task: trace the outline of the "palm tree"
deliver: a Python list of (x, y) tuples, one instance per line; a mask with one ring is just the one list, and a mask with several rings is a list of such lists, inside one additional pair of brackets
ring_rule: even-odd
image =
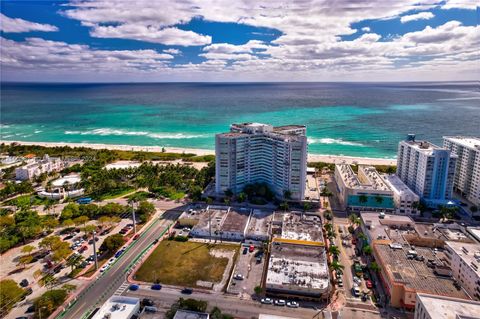
[(371, 246), (369, 245), (367, 245), (363, 247), (363, 253), (368, 256), (372, 254), (372, 250), (373, 251)]
[(376, 196), (375, 197), (375, 201), (380, 205), (382, 204), (384, 199), (383, 198), (382, 196), (378, 195)]
[(338, 256), (340, 253), (340, 251), (338, 247), (333, 245), (332, 244), (329, 248), (329, 252), (331, 255)]
[(366, 204), (368, 200), (368, 197), (365, 195), (363, 194), (359, 196), (359, 202), (362, 204)]
[(325, 223), (327, 224), (324, 224), (324, 228), (326, 231), (327, 232), (331, 232), (333, 229), (333, 224), (329, 223)]
[(348, 218), (352, 226), (356, 224), (357, 224), (358, 217), (353, 213), (349, 215)]
[(337, 261), (335, 260), (330, 264), (329, 268), (330, 266), (331, 271), (335, 271), (337, 273), (343, 273), (343, 270), (345, 267)]
[(373, 260), (370, 264), (370, 270), (377, 273), (380, 271), (380, 268), (378, 264), (374, 261)]

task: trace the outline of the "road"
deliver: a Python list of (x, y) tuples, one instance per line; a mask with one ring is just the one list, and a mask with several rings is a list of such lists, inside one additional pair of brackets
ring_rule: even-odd
[(75, 304), (68, 311), (63, 318), (70, 319), (80, 319), (88, 311), (96, 306), (100, 306), (124, 283), (128, 267), (141, 252), (153, 242), (170, 223), (172, 223), (172, 219), (166, 219), (158, 220), (158, 219), (153, 222), (151, 227), (144, 232), (141, 237), (134, 242), (129, 250), (122, 255), (109, 269), (96, 280), (91, 283), (78, 297)]
[(285, 307), (280, 307), (272, 305), (264, 305), (259, 302), (245, 299), (243, 300), (239, 299), (238, 296), (231, 296), (223, 294), (213, 293), (194, 292), (190, 295), (182, 295), (179, 289), (169, 288), (164, 288), (159, 291), (151, 291), (148, 286), (142, 286), (139, 290), (126, 292), (125, 295), (133, 297), (144, 298), (148, 298), (155, 301), (155, 306), (163, 313), (176, 301), (181, 297), (207, 301), (211, 310), (215, 305), (222, 310), (222, 312), (233, 315), (236, 318), (258, 318), (258, 314), (268, 314), (287, 317), (298, 318), (311, 318), (319, 312), (312, 309), (302, 308), (302, 307), (294, 309)]

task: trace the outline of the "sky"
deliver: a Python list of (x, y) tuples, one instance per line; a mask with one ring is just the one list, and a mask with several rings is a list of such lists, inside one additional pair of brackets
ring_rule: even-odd
[(288, 1), (198, 0), (169, 1), (165, 0), (102, 0), (38, 1), (1, 0), (0, 28), (1, 32), (1, 81), (52, 82), (159, 82), (182, 81), (363, 81), (471, 81), (480, 79), (480, 26), (480, 11), (476, 0), (356, 0), (308, 0)]

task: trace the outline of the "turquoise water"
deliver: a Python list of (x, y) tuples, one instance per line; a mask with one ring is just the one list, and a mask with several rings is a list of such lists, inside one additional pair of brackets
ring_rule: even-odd
[(440, 144), (442, 135), (480, 135), (480, 98), (477, 85), (469, 83), (389, 84), (293, 83), (265, 84), (70, 84), (2, 84), (1, 99), (1, 140), (98, 143), (214, 149), (214, 134), (227, 131), (231, 123), (251, 121), (269, 123), (276, 125), (301, 124), (307, 125), (310, 153), (323, 154), (390, 158), (395, 156), (397, 144), (407, 133), (416, 133), (420, 137)]

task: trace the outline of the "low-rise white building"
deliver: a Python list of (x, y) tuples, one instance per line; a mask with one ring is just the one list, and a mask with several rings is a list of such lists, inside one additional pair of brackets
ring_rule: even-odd
[(445, 244), (445, 254), (448, 258), (447, 262), (451, 268), (453, 276), (457, 281), (468, 293), (474, 299), (480, 300), (480, 244), (476, 243), (468, 243), (448, 241)]
[(412, 191), (397, 175), (384, 175), (383, 177), (385, 181), (393, 192), (393, 198), (395, 206), (395, 211), (397, 214), (410, 215), (416, 215), (420, 213), (416, 206), (420, 200), (419, 196)]
[(359, 165), (357, 175), (349, 164), (337, 164), (335, 167), (335, 180), (340, 201), (346, 207), (352, 211), (362, 211), (366, 210), (381, 211), (395, 211), (395, 206), (393, 196), (393, 192), (374, 167)]
[(138, 298), (122, 296), (111, 296), (99, 309), (91, 319), (103, 319), (107, 318), (114, 319), (128, 319), (132, 318), (139, 313), (140, 307), (140, 299)]
[(480, 302), (443, 296), (418, 293), (416, 297), (415, 314), (414, 319), (476, 319), (480, 318)]
[(44, 173), (49, 173), (59, 171), (65, 168), (65, 164), (63, 160), (59, 158), (51, 158), (46, 154), (42, 159), (34, 161), (16, 169), (15, 172), (17, 180), (30, 180)]

